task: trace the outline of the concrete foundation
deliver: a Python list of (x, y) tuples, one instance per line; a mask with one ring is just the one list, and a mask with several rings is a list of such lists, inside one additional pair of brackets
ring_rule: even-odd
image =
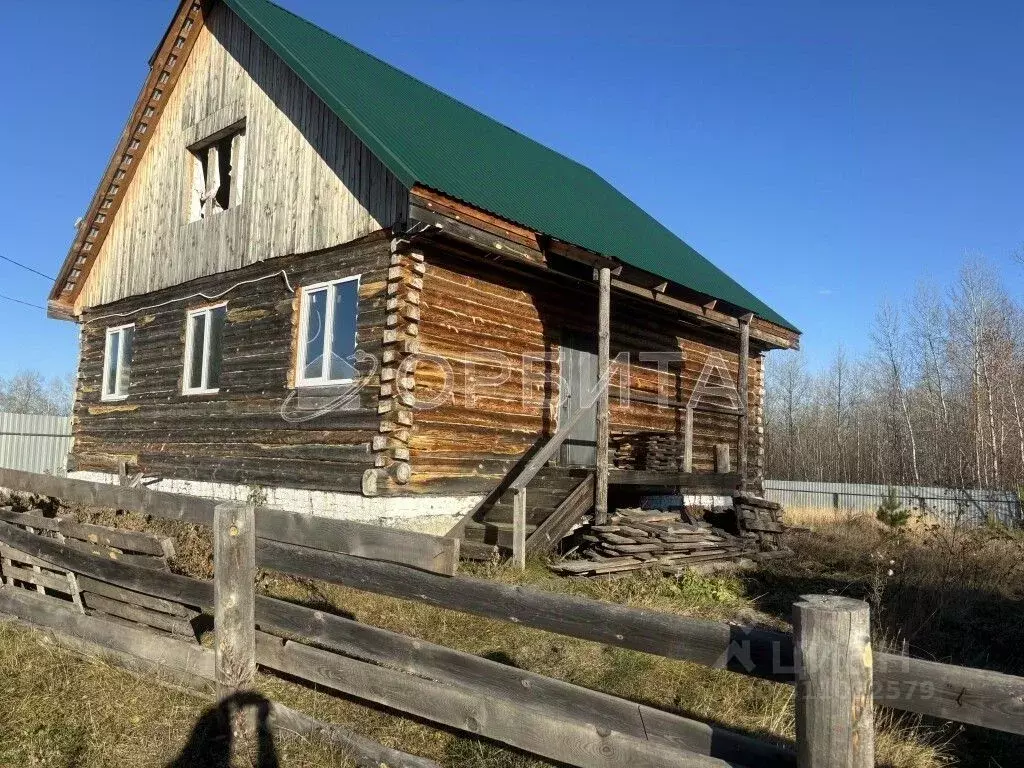
[[(300, 513), (374, 524), (440, 535), (447, 533), (455, 523), (482, 500), (482, 496), (445, 496), (365, 497), (360, 494), (341, 493), (287, 488), (262, 488), (266, 494), (268, 507)], [(163, 479), (144, 486), (150, 490), (195, 496), (214, 500), (233, 501), (245, 501), (252, 490), (249, 486), (224, 483), (168, 479)], [(98, 472), (71, 472), (69, 478), (117, 485), (119, 481), (118, 475)]]

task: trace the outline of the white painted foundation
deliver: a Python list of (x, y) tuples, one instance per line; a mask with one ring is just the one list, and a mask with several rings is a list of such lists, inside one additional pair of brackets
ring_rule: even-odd
[[(440, 535), (445, 534), (460, 519), (482, 500), (483, 496), (445, 496), (365, 497), (360, 494), (342, 493), (286, 488), (262, 488), (267, 496), (267, 507), (318, 516), (362, 522)], [(235, 484), (169, 479), (162, 479), (145, 487), (150, 490), (180, 494), (225, 501), (246, 501), (252, 489), (248, 486)], [(119, 480), (118, 475), (98, 472), (70, 472), (68, 478), (117, 485)]]

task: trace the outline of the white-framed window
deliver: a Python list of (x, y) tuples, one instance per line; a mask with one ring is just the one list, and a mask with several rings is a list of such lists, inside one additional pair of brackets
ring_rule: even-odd
[(119, 400), (127, 398), (129, 385), (134, 336), (134, 324), (130, 324), (106, 329), (103, 376), (101, 400)]
[(218, 305), (188, 311), (186, 317), (186, 337), (183, 382), (183, 394), (207, 394), (219, 392), (223, 351), (223, 332), (226, 319), (227, 307), (226, 302)]
[(241, 197), (244, 160), (245, 130), (244, 121), (214, 135), (190, 148), (192, 159), (192, 186), (190, 206), (190, 221), (197, 221), (237, 205)]
[(300, 386), (312, 386), (350, 383), (356, 378), (355, 359), (360, 275), (303, 287), (301, 298), (296, 382)]

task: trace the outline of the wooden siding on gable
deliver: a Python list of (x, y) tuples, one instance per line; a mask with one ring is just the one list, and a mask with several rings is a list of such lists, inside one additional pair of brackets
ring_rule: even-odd
[[(278, 257), (333, 247), (390, 226), (406, 217), (409, 192), (274, 52), (223, 4), (215, 4), (210, 13), (158, 124), (75, 306), (76, 312)], [(239, 205), (199, 221), (188, 221), (193, 161), (187, 147), (244, 118), (245, 122), (244, 174)]]
[[(362, 387), (291, 388), (294, 365), (298, 294), (290, 291), (279, 271), (285, 269), (293, 288), (359, 274), (358, 349), (379, 358), (382, 345), (390, 246), (384, 235), (374, 235), (341, 248), (285, 258), (202, 279), (144, 296), (127, 299), (86, 313), (82, 327), (80, 366), (74, 416), (74, 446), (70, 463), (73, 470), (116, 472), (121, 460), (133, 471), (177, 479), (340, 491), (358, 493), (363, 472), (374, 465), (370, 445), (378, 431), (377, 392), (380, 382), (372, 365), (358, 366), (367, 378)], [(186, 311), (211, 303), (196, 293), (215, 295), (242, 281), (253, 281), (228, 293), (220, 392), (207, 395), (182, 395)], [(128, 398), (118, 402), (101, 401), (105, 329), (128, 322), (136, 324)]]

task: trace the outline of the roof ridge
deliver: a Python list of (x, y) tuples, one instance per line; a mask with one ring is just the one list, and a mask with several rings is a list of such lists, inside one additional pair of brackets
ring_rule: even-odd
[(589, 166), (565, 153), (545, 144), (470, 104), (449, 94), (424, 80), (401, 69), (378, 56), (354, 44), (328, 29), (299, 15), (273, 0), (262, 0), (268, 4), (287, 14), (303, 24), (331, 37), (339, 42), (363, 55), (371, 58), (400, 76), (413, 81), (429, 89), (439, 96), (461, 107), (472, 111), (486, 120), (515, 134), (521, 138), (578, 166), (582, 169), (599, 176), (603, 181), (608, 182)]

